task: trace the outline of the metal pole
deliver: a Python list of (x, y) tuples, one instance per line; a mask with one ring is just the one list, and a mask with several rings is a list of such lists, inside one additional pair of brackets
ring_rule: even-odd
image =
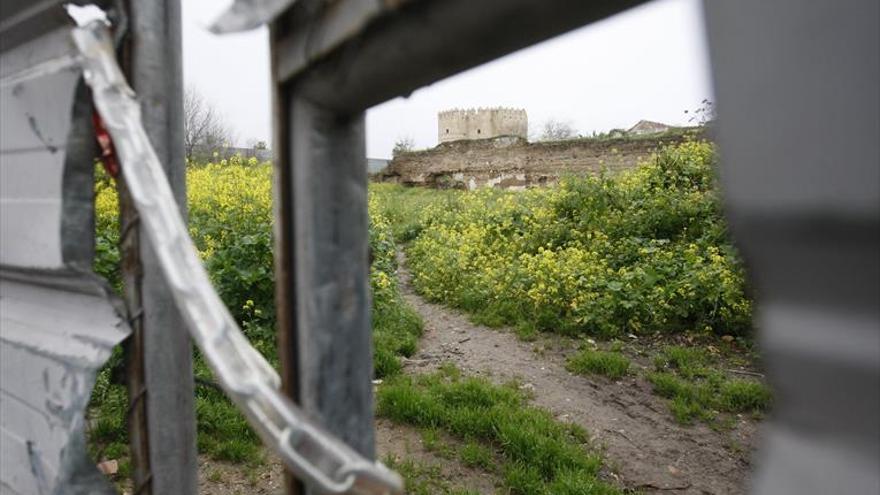
[[(197, 490), (197, 465), (191, 342), (164, 280), (154, 267), (157, 262), (155, 253), (144, 237), (137, 235), (129, 248), (135, 253), (122, 254), (128, 262), (123, 265), (125, 279), (136, 286), (126, 288), (135, 295), (127, 294), (134, 330), (129, 356), (132, 412), (132, 430), (139, 429), (132, 437), (134, 451), (141, 451), (141, 465), (135, 465), (135, 488), (143, 487), (142, 493), (165, 494), (195, 494)], [(178, 0), (157, 0), (148, 2), (129, 1), (128, 77), (142, 104), (142, 118), (151, 141), (164, 167), (178, 204), (186, 216), (185, 168), (183, 133), (181, 37), (181, 14)], [(130, 230), (138, 228), (135, 211), (130, 208), (121, 225)], [(132, 307), (131, 302), (139, 303), (139, 307)]]

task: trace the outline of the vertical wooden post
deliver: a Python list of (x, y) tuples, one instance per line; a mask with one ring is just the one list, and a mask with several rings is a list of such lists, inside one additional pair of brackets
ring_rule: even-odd
[(295, 278), (296, 338), (300, 373), (298, 378), (300, 403), (308, 411), (316, 414), (327, 427), (357, 451), (369, 458), (374, 457), (372, 385), (372, 349), (368, 268), (367, 176), (364, 114), (339, 115), (305, 99), (295, 97), (289, 102), (294, 233), (292, 246)]
[[(374, 457), (372, 377), (372, 349), (368, 268), (367, 180), (364, 114), (340, 115), (296, 95), (295, 89), (279, 87), (276, 97), (276, 117), (276, 123), (281, 125), (276, 145), (278, 163), (276, 185), (279, 218), (276, 223), (277, 291), (279, 306), (279, 343), (286, 389), (302, 407), (357, 451), (370, 458)], [(290, 478), (287, 493), (311, 493)]]

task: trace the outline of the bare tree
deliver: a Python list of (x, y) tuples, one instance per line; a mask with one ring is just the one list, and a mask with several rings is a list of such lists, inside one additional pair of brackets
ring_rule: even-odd
[(687, 109), (683, 112), (690, 115), (688, 122), (700, 126), (710, 125), (715, 122), (716, 116), (715, 110), (713, 102), (707, 99), (703, 99), (701, 102), (700, 107), (690, 113)]
[(217, 109), (213, 106), (192, 86), (187, 86), (184, 95), (184, 139), (186, 158), (191, 161), (196, 153), (208, 153), (228, 145), (232, 139), (232, 130), (226, 123)]
[(577, 136), (572, 126), (569, 122), (556, 120), (551, 118), (544, 123), (540, 138), (543, 141), (555, 141), (571, 139)]
[(414, 148), (414, 141), (412, 137), (408, 136), (404, 136), (397, 139), (393, 147), (392, 152), (392, 156), (396, 156), (401, 153), (406, 152), (411, 152)]
[(268, 150), (268, 145), (266, 141), (263, 141), (256, 138), (251, 138), (246, 141), (246, 147), (250, 149), (259, 150)]

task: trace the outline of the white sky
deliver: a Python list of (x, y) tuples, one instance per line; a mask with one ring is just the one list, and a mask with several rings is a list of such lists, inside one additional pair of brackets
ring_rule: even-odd
[[(697, 109), (704, 98), (713, 99), (700, 0), (655, 0), (650, 3), (510, 55), (416, 91), (409, 98), (397, 98), (367, 111), (367, 149), (369, 157), (390, 158), (392, 145), (399, 137), (411, 137), (419, 149), (437, 145), (437, 111), (452, 108), (504, 106), (527, 109), (531, 133), (536, 133), (548, 118), (567, 121), (581, 134), (631, 126), (641, 118), (672, 124), (686, 124), (689, 118), (683, 111)], [(183, 0), (184, 78), (223, 113), (242, 145), (253, 138), (270, 142), (271, 134), (268, 35), (265, 29), (243, 34), (215, 36), (203, 29), (229, 1), (203, 0)]]

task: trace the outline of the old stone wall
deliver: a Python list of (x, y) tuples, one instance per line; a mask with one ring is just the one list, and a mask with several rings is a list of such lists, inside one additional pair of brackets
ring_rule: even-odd
[(525, 110), (504, 108), (482, 108), (478, 109), (458, 110), (443, 111), (438, 114), (438, 142), (444, 143), (462, 140), (471, 140), (492, 138), (502, 136), (516, 136), (525, 139), (528, 133), (528, 122)]
[(664, 145), (704, 136), (700, 130), (686, 133), (675, 133), (649, 138), (629, 138), (600, 140), (590, 139), (529, 143), (523, 139), (507, 137), (486, 140), (443, 143), (430, 150), (402, 153), (392, 160), (380, 180), (404, 184), (431, 187), (451, 187), (473, 189), (485, 186), (515, 189), (556, 182), (561, 176), (594, 174), (604, 169), (611, 173), (635, 167)]

